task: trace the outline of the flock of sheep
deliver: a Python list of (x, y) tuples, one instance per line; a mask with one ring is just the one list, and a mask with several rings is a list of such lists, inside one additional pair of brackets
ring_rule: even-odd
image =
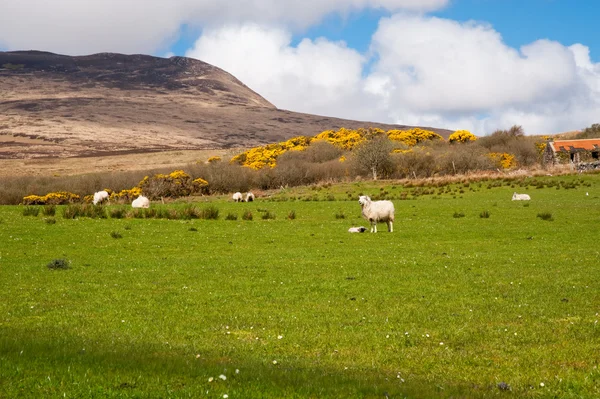
[[(94, 193), (93, 200), (93, 204), (96, 205), (107, 203), (109, 200), (110, 194), (106, 191), (100, 191)], [(150, 202), (148, 198), (144, 196), (140, 196), (132, 201), (132, 208), (149, 208)]]
[[(393, 204), (390, 200), (373, 201), (367, 196), (360, 196), (358, 202), (361, 207), (363, 218), (369, 221), (371, 226), (370, 233), (377, 233), (377, 223), (382, 222), (386, 223), (389, 232), (393, 232), (393, 224), (395, 216), (395, 209)], [(232, 195), (233, 202), (254, 202), (255, 196), (252, 192), (248, 192), (244, 197), (241, 192), (237, 192)], [(140, 196), (132, 202), (132, 208), (149, 208), (150, 202), (148, 198), (144, 196)], [(99, 191), (94, 194), (93, 202), (94, 206), (108, 201), (109, 195), (107, 191)], [(530, 200), (529, 194), (517, 194), (515, 191), (512, 198), (513, 201)], [(350, 227), (348, 233), (363, 233), (368, 229), (361, 225), (360, 227)]]

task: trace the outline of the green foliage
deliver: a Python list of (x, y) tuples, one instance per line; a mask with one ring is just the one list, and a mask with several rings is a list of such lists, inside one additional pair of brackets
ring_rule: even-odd
[(199, 216), (200, 219), (213, 220), (217, 220), (219, 217), (219, 210), (216, 206), (211, 205), (204, 208), (200, 211)]
[(6, 63), (2, 65), (3, 68), (11, 70), (20, 70), (24, 68), (26, 66), (23, 64), (18, 64)]

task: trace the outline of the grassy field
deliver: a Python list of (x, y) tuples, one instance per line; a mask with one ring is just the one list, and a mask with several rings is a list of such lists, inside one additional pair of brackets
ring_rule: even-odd
[[(116, 219), (63, 219), (61, 206), (55, 216), (24, 216), (21, 206), (0, 206), (0, 397), (68, 397), (347, 398), (436, 398), (456, 397), (600, 398), (600, 174), (460, 184), (444, 187), (403, 187), (389, 182), (344, 184), (282, 191), (253, 203), (234, 204), (223, 198), (198, 198), (197, 207), (214, 206), (219, 209), (219, 220)], [(347, 234), (348, 227), (364, 225), (357, 199), (359, 194), (393, 198), (396, 208), (395, 232), (389, 234), (382, 223), (379, 234)], [(531, 202), (510, 201), (513, 191), (530, 193)], [(51, 270), (46, 266), (57, 259), (66, 259), (70, 268)], [(184, 202), (155, 206), (183, 210)], [(253, 220), (241, 220), (243, 211), (252, 211)], [(268, 210), (276, 219), (261, 219)], [(225, 220), (230, 213), (238, 219)]]

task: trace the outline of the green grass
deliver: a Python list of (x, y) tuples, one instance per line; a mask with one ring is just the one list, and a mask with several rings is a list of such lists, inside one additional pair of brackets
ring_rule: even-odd
[[(600, 396), (600, 249), (600, 184), (598, 175), (544, 178), (542, 182), (578, 181), (578, 187), (557, 190), (555, 185), (519, 190), (533, 195), (529, 208), (511, 200), (511, 183), (456, 184), (447, 189), (421, 187), (434, 194), (407, 195), (410, 200), (394, 199), (396, 211), (395, 233), (347, 234), (347, 227), (364, 224), (357, 201), (359, 193), (375, 196), (382, 188), (397, 197), (411, 189), (389, 182), (336, 184), (318, 191), (304, 187), (274, 196), (270, 203), (233, 204), (217, 198), (210, 200), (211, 215), (250, 212), (260, 216), (253, 220), (140, 218), (58, 218), (52, 226), (39, 217), (23, 217), (23, 206), (0, 206), (0, 397), (128, 397), (291, 398), (420, 398), (455, 397), (595, 398)], [(155, 205), (158, 214), (174, 209), (181, 213), (186, 204)], [(46, 266), (58, 258), (69, 263), (68, 270), (51, 270)], [(536, 216), (551, 209), (553, 223)], [(305, 201), (306, 194), (317, 191), (319, 201)], [(264, 209), (280, 217), (263, 220)], [(490, 219), (479, 218), (482, 209), (490, 209)], [(110, 232), (124, 232), (121, 239), (112, 238)], [(466, 216), (454, 218), (457, 209)], [(502, 382), (511, 390), (499, 389)], [(294, 211), (295, 219), (284, 217)]]

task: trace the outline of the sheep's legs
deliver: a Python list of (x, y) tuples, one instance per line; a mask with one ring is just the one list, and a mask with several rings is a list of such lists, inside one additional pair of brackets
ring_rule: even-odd
[(372, 223), (371, 226), (371, 233), (377, 233), (377, 225), (376, 223)]
[(393, 232), (393, 222), (391, 221), (389, 221), (387, 222), (388, 226), (388, 230), (389, 232)]

